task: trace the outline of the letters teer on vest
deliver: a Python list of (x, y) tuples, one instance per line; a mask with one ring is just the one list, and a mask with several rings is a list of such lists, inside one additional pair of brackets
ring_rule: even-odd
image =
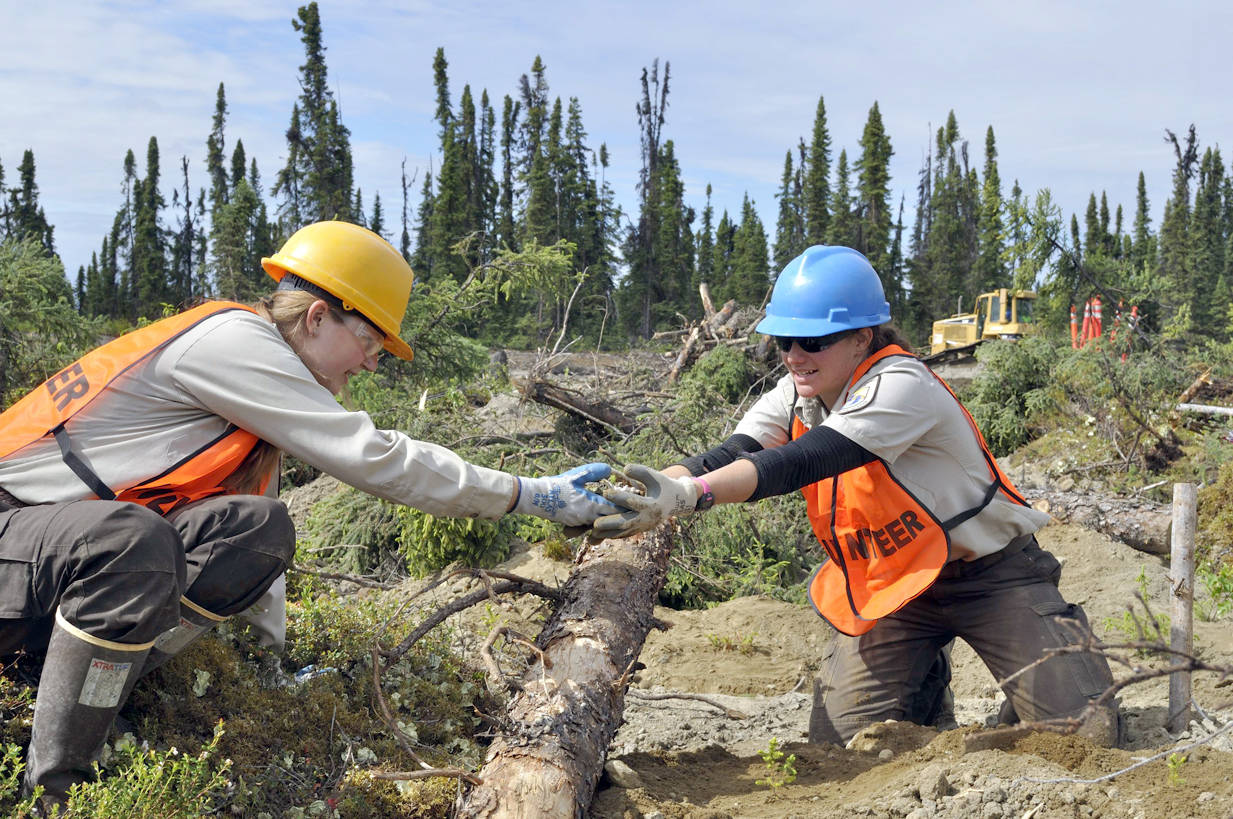
[(869, 548), (871, 544), (881, 556), (886, 557), (911, 544), (919, 533), (924, 531), (925, 527), (914, 510), (907, 510), (881, 528), (871, 530), (866, 528), (844, 534), (848, 553), (852, 560), (868, 560), (870, 555)]

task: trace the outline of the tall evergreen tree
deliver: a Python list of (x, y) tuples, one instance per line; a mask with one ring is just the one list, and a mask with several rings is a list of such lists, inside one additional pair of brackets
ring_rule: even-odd
[(820, 95), (817, 106), (811, 141), (808, 152), (808, 164), (804, 175), (803, 194), (803, 208), (805, 216), (805, 242), (807, 246), (825, 243), (830, 233), (830, 208), (831, 204), (830, 177), (830, 140), (824, 99)]
[(177, 223), (171, 235), (169, 270), (169, 296), (173, 304), (182, 305), (190, 303), (194, 298), (205, 294), (194, 291), (197, 280), (195, 249), (201, 227), (195, 219), (189, 175), (189, 161), (187, 156), (182, 156), (180, 165), (181, 171), (181, 186), (173, 189), (171, 209), (177, 214)]
[(374, 197), (372, 212), (367, 225), (368, 229), (375, 233), (384, 237), (385, 226), (384, 219), (384, 215), (379, 191)]
[(704, 282), (711, 286), (715, 286), (714, 273), (714, 213), (711, 201), (712, 193), (712, 186), (708, 183), (706, 190), (706, 203), (702, 212), (702, 218), (701, 229), (695, 234), (696, 240), (696, 279), (693, 283), (694, 287)]
[(520, 184), (524, 204), (520, 235), (521, 242), (533, 241), (550, 244), (554, 217), (554, 187), (551, 176), (551, 162), (544, 145), (549, 129), (548, 86), (545, 76), (545, 67), (538, 54), (533, 61), (530, 75), (524, 74), (520, 80), (521, 101), (525, 116), (522, 127), (521, 142), (522, 150)]
[(720, 296), (727, 292), (728, 282), (731, 277), (735, 250), (735, 234), (737, 226), (730, 218), (726, 210), (722, 214), (715, 231), (712, 266), (714, 279), (712, 283), (713, 291)]
[(1098, 215), (1097, 201), (1093, 191), (1089, 196), (1089, 200), (1085, 211), (1084, 228), (1084, 247), (1087, 255), (1092, 256), (1103, 254), (1105, 245)]
[(989, 126), (986, 133), (984, 170), (979, 212), (977, 257), (974, 268), (974, 277), (979, 293), (1009, 284), (1004, 259), (1004, 249), (1003, 206), (997, 162), (997, 151), (993, 127)]
[(836, 185), (832, 192), (829, 206), (830, 218), (826, 244), (856, 247), (859, 243), (859, 227), (853, 208), (852, 196), (850, 192), (850, 173), (846, 149), (840, 151), (836, 171)]
[[(641, 74), (641, 95), (636, 107), (639, 124), (642, 163), (639, 175), (639, 218), (627, 234), (624, 254), (630, 270), (620, 289), (627, 325), (631, 332), (642, 338), (650, 338), (660, 310), (676, 307), (669, 303), (672, 296), (677, 295), (669, 260), (660, 257), (667, 249), (662, 246), (663, 237), (672, 231), (672, 220), (670, 201), (671, 193), (660, 190), (663, 179), (658, 167), (664, 156), (661, 140), (669, 89), (670, 65), (666, 61), (661, 81), (657, 58), (649, 70), (644, 67)], [(666, 226), (660, 223), (666, 214), (671, 223)]]
[(1193, 212), (1189, 231), (1191, 252), (1190, 268), (1193, 272), (1196, 296), (1192, 309), (1192, 315), (1198, 329), (1210, 335), (1224, 335), (1227, 323), (1227, 303), (1216, 303), (1228, 299), (1228, 288), (1224, 278), (1226, 238), (1224, 234), (1222, 217), (1224, 178), (1223, 162), (1218, 149), (1208, 148), (1204, 152), (1200, 165)]
[[(337, 103), (328, 87), (322, 30), (318, 6), (315, 1), (300, 7), (292, 24), (304, 44), (306, 60), (300, 68), (301, 93), (293, 112), (293, 125), (287, 130), (288, 160), (276, 183), (275, 192), (282, 196), (281, 216), (291, 216), (297, 211), (300, 219), (309, 222), (331, 219), (352, 220), (352, 211), (353, 164), (349, 140), (349, 131), (342, 123)], [(284, 222), (283, 232), (289, 232), (302, 225)]]
[(805, 249), (805, 224), (801, 207), (800, 197), (802, 188), (800, 171), (794, 169), (792, 150), (786, 153), (780, 188), (776, 195), (779, 200), (779, 211), (777, 220), (773, 256), (775, 267), (778, 271)]
[(411, 243), (409, 213), (409, 189), (410, 183), (406, 174), (406, 161), (405, 156), (401, 163), (400, 188), (402, 197), (401, 220), (401, 230), (399, 246), (400, 254), (409, 262), (411, 258)]
[(219, 208), (226, 204), (231, 185), (224, 166), (225, 146), (225, 128), (227, 109), (224, 84), (220, 82), (216, 94), (216, 102), (211, 131), (207, 138), (207, 150), (206, 167), (210, 182), (209, 195), (211, 218), (216, 214)]
[(1151, 221), (1149, 200), (1147, 195), (1144, 175), (1141, 170), (1138, 176), (1135, 217), (1133, 223), (1132, 248), (1131, 261), (1133, 269), (1137, 272), (1145, 271), (1149, 262), (1154, 261), (1155, 251), (1150, 225)]
[(139, 184), (135, 222), (132, 273), (134, 292), (133, 316), (150, 318), (161, 317), (162, 306), (169, 298), (166, 264), (165, 238), (161, 221), (161, 214), (165, 201), (160, 191), (160, 164), (157, 138), (152, 136), (147, 146), (146, 174)]
[(522, 104), (505, 95), (503, 104), (500, 141), (502, 160), (502, 176), (499, 188), (497, 216), (497, 236), (499, 245), (515, 250), (517, 246), (514, 206), (515, 195), (515, 166), (514, 149), (517, 141), (518, 119)]
[(27, 149), (18, 168), (19, 185), (10, 191), (9, 204), (10, 236), (19, 240), (30, 238), (36, 240), (48, 255), (55, 255), (53, 228), (47, 221), (44, 210), (40, 204), (33, 150)]
[(1184, 145), (1172, 131), (1166, 130), (1166, 140), (1173, 145), (1176, 160), (1171, 198), (1167, 201), (1160, 231), (1157, 274), (1167, 289), (1169, 299), (1166, 305), (1176, 311), (1184, 305), (1190, 305), (1192, 319), (1197, 293), (1190, 230), (1191, 213), (1190, 186), (1198, 159), (1197, 144), (1194, 126), (1190, 125)]
[(741, 222), (734, 232), (731, 269), (723, 295), (724, 299), (731, 298), (742, 304), (751, 305), (762, 305), (770, 283), (769, 260), (767, 250), (767, 237), (762, 223), (747, 193), (743, 200)]
[(860, 142), (861, 154), (855, 165), (857, 172), (856, 209), (856, 243), (854, 247), (866, 256), (889, 288), (890, 269), (889, 258), (891, 239), (890, 190), (890, 160), (893, 155), (890, 139), (885, 130), (876, 100), (869, 111)]

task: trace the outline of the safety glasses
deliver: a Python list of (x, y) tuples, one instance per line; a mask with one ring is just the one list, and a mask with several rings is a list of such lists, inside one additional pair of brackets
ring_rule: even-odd
[(794, 344), (798, 345), (803, 352), (811, 354), (817, 353), (826, 349), (853, 334), (855, 330), (845, 330), (819, 337), (798, 337), (776, 336), (774, 338), (779, 350), (784, 353), (789, 352)]
[(365, 357), (374, 357), (380, 361), (384, 348), (384, 337), (379, 335), (366, 321), (357, 317), (338, 313), (331, 308), (330, 315), (340, 322), (355, 337), (362, 347)]

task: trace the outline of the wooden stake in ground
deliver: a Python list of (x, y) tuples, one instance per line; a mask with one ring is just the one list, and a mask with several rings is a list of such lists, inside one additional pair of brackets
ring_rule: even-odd
[(601, 774), (605, 755), (622, 717), (625, 694), (636, 659), (651, 628), (659, 626), (653, 615), (655, 602), (666, 577), (673, 527), (663, 526), (644, 535), (592, 545), (584, 553), (561, 591), (562, 601), (535, 641), (542, 653), (522, 675), (502, 726), (477, 777), (483, 782), (468, 793), (458, 815), (491, 819), (573, 817), (585, 815)]
[[(1173, 489), (1173, 514), (1170, 579), (1172, 590), (1172, 613), (1170, 629), (1170, 647), (1178, 657), (1191, 656), (1193, 637), (1194, 544), (1196, 523), (1196, 487), (1189, 483), (1176, 483)], [(1189, 670), (1173, 672), (1170, 676), (1169, 693), (1169, 731), (1179, 733), (1189, 725), (1191, 708), (1191, 674)]]

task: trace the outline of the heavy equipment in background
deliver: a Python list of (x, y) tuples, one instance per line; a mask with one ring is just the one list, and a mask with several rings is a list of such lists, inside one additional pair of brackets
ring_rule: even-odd
[(1015, 339), (1034, 334), (1037, 330), (1032, 318), (1032, 303), (1037, 297), (1036, 292), (1003, 288), (978, 295), (973, 312), (959, 312), (947, 318), (935, 321), (932, 326), (930, 353), (922, 359), (927, 363), (936, 364), (953, 362), (972, 357), (976, 347), (984, 341), (994, 339)]

